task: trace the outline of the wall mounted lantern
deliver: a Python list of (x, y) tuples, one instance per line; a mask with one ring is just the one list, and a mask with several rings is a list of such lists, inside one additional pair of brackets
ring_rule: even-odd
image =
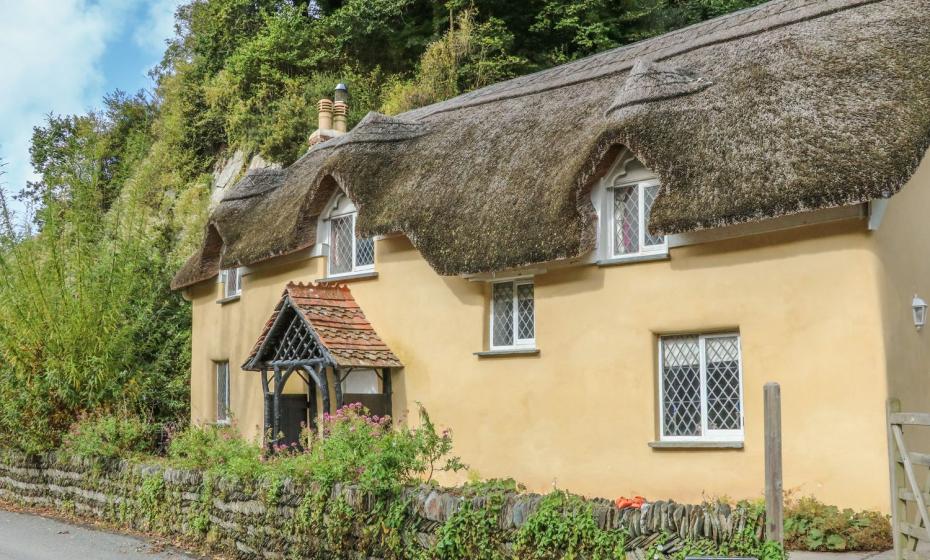
[(916, 329), (920, 331), (926, 322), (928, 305), (924, 300), (915, 294), (912, 303), (913, 318)]

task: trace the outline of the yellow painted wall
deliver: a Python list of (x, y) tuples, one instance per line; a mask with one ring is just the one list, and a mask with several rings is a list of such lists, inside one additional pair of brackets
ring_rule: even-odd
[[(402, 417), (421, 401), (439, 424), (453, 428), (457, 453), (484, 477), (514, 477), (540, 492), (556, 485), (582, 494), (604, 496), (635, 495), (691, 501), (719, 494), (741, 499), (759, 497), (763, 489), (762, 385), (769, 380), (782, 383), (785, 486), (836, 504), (887, 510), (884, 424), (885, 376), (875, 253), (863, 220), (850, 221), (674, 249), (670, 260), (600, 268), (591, 265), (555, 270), (536, 277), (537, 357), (479, 358), (472, 353), (486, 349), (487, 284), (436, 275), (404, 236), (377, 241), (377, 279), (353, 281), (350, 288), (371, 322), (406, 366), (394, 379), (394, 416)], [(741, 450), (656, 450), (647, 446), (657, 435), (657, 333), (738, 330), (741, 335), (745, 400), (745, 447)], [(238, 369), (260, 332), (287, 281), (320, 279), (324, 258), (275, 267), (264, 266), (244, 277), (241, 301), (218, 305), (219, 285), (211, 281), (191, 289), (194, 317), (192, 401), (194, 421), (209, 421), (215, 414), (212, 360), (230, 359), (232, 375), (232, 408), (242, 431), (249, 439), (260, 436), (262, 400), (258, 375)]]
[[(888, 378), (888, 394), (900, 400), (904, 411), (930, 412), (930, 326), (918, 332), (913, 322), (911, 306), (913, 296), (918, 293), (925, 301), (930, 301), (930, 157), (925, 157), (909, 184), (898, 194), (889, 200), (886, 212), (879, 228), (873, 235), (879, 262), (879, 282)], [(905, 432), (915, 451), (930, 452), (930, 428), (906, 428)]]

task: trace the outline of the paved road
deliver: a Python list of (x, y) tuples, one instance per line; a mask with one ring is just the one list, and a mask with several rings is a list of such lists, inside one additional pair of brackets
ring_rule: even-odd
[(152, 545), (139, 538), (94, 530), (41, 517), (9, 512), (0, 510), (0, 560), (172, 560), (193, 559), (194, 557), (171, 551), (156, 552)]

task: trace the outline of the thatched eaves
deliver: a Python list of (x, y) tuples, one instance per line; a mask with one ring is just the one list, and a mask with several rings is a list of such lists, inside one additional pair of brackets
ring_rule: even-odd
[(342, 188), (357, 205), (361, 233), (405, 233), (438, 273), (455, 274), (483, 272), (580, 256), (594, 248), (595, 215), (587, 193), (622, 145), (658, 174), (664, 187), (654, 206), (650, 227), (653, 232), (674, 233), (765, 219), (814, 209), (851, 205), (894, 194), (907, 182), (930, 143), (930, 0), (782, 0), (766, 4), (652, 39), (486, 88), (393, 118), (372, 114), (344, 137), (317, 145), (298, 162), (257, 185), (244, 179), (222, 201), (209, 222), (224, 242), (220, 256), (206, 247), (179, 272), (172, 285), (183, 288), (216, 273), (215, 268), (249, 264), (314, 245), (317, 215), (336, 188)]

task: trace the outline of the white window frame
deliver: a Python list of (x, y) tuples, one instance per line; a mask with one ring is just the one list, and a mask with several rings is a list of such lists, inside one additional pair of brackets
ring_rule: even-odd
[[(219, 361), (214, 363), (215, 380), (216, 410), (216, 423), (222, 425), (226, 425), (230, 424), (231, 388), (231, 378), (229, 366), (229, 361)], [(225, 395), (220, 395), (220, 379), (221, 371), (225, 378)], [(220, 408), (221, 398), (224, 405), (225, 413), (225, 417), (220, 417)]]
[[(372, 264), (360, 265), (357, 263), (358, 257), (357, 251), (359, 238), (356, 231), (357, 212), (352, 204), (352, 209), (348, 211), (344, 211), (340, 213), (333, 213), (327, 217), (327, 232), (330, 250), (327, 259), (327, 277), (334, 278), (368, 272), (375, 271), (374, 259), (375, 261), (375, 239), (372, 237)], [(332, 269), (333, 260), (332, 256), (333, 234), (333, 220), (349, 217), (351, 221), (352, 241), (351, 256), (352, 254), (352, 265), (349, 271), (335, 272)], [(337, 200), (335, 204), (338, 204), (338, 197)]]
[[(607, 217), (609, 226), (607, 232), (608, 258), (618, 260), (653, 255), (668, 254), (668, 236), (663, 236), (663, 242), (659, 244), (646, 245), (646, 229), (648, 225), (648, 218), (645, 214), (645, 190), (650, 187), (657, 187), (661, 184), (657, 178), (644, 180), (624, 182), (620, 181), (608, 187), (603, 215)], [(617, 222), (615, 197), (618, 190), (632, 188), (637, 189), (638, 205), (638, 252), (620, 253), (616, 244), (616, 230)]]
[[(536, 347), (536, 323), (535, 285), (534, 278), (498, 280), (490, 283), (490, 300), (489, 341), (489, 348), (493, 351), (501, 350), (530, 349)], [(508, 283), (513, 284), (512, 315), (514, 343), (509, 345), (494, 345), (495, 312), (494, 285)], [(519, 285), (533, 285), (533, 338), (519, 339)]]
[[(689, 333), (677, 335), (663, 335), (658, 337), (658, 384), (659, 440), (665, 442), (744, 442), (745, 420), (743, 366), (741, 335), (737, 332), (726, 332), (709, 334)], [(697, 337), (699, 345), (699, 358), (701, 401), (701, 426), (702, 436), (669, 436), (665, 434), (664, 393), (664, 362), (663, 339), (684, 336)], [(713, 338), (736, 338), (738, 366), (740, 417), (740, 428), (736, 430), (708, 430), (707, 397), (707, 367), (706, 340)]]
[[(226, 269), (222, 271), (223, 295), (223, 299), (229, 299), (241, 296), (242, 288), (242, 270), (241, 266), (236, 268)], [(230, 275), (236, 278), (235, 286), (235, 290), (230, 291)]]

